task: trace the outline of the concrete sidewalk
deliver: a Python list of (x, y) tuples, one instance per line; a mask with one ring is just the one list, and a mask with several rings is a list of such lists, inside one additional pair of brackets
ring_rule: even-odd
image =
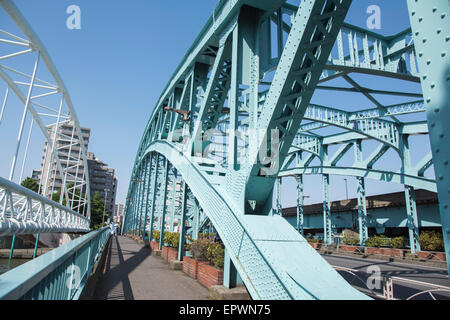
[(119, 236), (111, 239), (110, 251), (106, 262), (105, 273), (99, 280), (97, 284), (94, 297), (98, 300), (203, 300), (209, 299), (209, 291), (194, 279), (189, 277), (181, 271), (175, 271), (170, 269), (168, 263), (161, 258), (150, 255), (150, 249), (145, 247), (126, 237)]

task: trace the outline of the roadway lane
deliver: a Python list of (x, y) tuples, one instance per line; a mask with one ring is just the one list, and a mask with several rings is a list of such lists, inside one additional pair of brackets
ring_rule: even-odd
[[(347, 272), (339, 271), (342, 276), (353, 285), (359, 288), (367, 289), (367, 280), (372, 274), (368, 268), (374, 266), (378, 266), (382, 276), (395, 277), (403, 279), (423, 282), (432, 285), (438, 285), (450, 288), (450, 282), (446, 269), (416, 265), (398, 262), (391, 262), (380, 260), (354, 257), (331, 255), (321, 255), (333, 266), (341, 267), (356, 270), (359, 279), (355, 279), (355, 277)], [(394, 280), (394, 297), (402, 299), (406, 299), (413, 294), (432, 288), (424, 285), (412, 283), (403, 282), (399, 280)], [(449, 299), (449, 293), (445, 292), (441, 292), (433, 295), (440, 299)], [(378, 293), (382, 293), (382, 289), (374, 289)], [(421, 296), (422, 299), (431, 298), (431, 296)]]

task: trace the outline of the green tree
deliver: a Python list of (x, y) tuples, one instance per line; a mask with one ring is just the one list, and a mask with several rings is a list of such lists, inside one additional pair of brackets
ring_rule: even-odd
[(104, 201), (97, 191), (93, 197), (91, 197), (91, 228), (92, 228), (96, 229), (102, 222), (104, 210)]
[(33, 179), (29, 177), (26, 178), (26, 179), (22, 181), (21, 186), (22, 186), (35, 192), (38, 192), (39, 188), (39, 184)]

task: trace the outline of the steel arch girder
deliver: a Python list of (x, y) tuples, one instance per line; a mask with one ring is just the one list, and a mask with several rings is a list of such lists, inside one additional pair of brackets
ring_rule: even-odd
[(245, 215), (234, 207), (234, 203), (224, 192), (212, 186), (197, 167), (180, 151), (170, 144), (164, 141), (158, 141), (151, 144), (145, 151), (143, 156), (151, 152), (159, 153), (168, 159), (181, 175), (200, 204), (204, 211), (215, 227), (228, 250), (231, 258), (251, 295), (255, 299), (367, 299), (369, 298), (349, 285), (308, 243), (286, 220), (278, 216), (255, 216)]

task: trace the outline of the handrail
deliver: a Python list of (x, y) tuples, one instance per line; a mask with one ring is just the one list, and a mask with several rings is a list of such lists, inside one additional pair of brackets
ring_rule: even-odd
[(68, 232), (89, 232), (90, 220), (81, 214), (67, 207), (6, 179), (0, 177), (0, 235), (30, 234), (39, 233)]
[(53, 250), (37, 258), (15, 268), (0, 276), (0, 299), (11, 300), (16, 300), (20, 299), (31, 300), (37, 299), (42, 300), (69, 300), (78, 299), (82, 293), (88, 279), (111, 234), (109, 226), (85, 235)]
[(0, 187), (6, 187), (16, 193), (28, 197), (32, 198), (36, 200), (57, 208), (71, 213), (89, 222), (89, 219), (82, 215), (67, 207), (60, 204), (33, 191), (22, 186), (16, 184), (4, 178), (0, 177)]

